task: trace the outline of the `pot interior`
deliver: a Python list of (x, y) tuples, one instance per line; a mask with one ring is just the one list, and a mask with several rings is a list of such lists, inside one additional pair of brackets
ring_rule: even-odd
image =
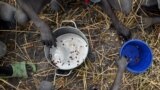
[(84, 34), (76, 28), (70, 27), (62, 27), (58, 29), (53, 32), (53, 34), (56, 38), (57, 40), (56, 44), (57, 42), (57, 47), (52, 47), (49, 52), (49, 53), (51, 56), (51, 60), (54, 64), (54, 65), (60, 69), (65, 70), (69, 70), (77, 67), (82, 64), (85, 60), (88, 54), (89, 48), (88, 41)]

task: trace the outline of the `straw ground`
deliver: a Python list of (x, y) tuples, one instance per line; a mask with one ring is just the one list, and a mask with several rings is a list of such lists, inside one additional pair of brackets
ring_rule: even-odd
[[(91, 90), (109, 90), (113, 81), (115, 77), (117, 68), (116, 61), (119, 57), (119, 50), (123, 42), (116, 33), (116, 32), (112, 26), (109, 17), (104, 14), (100, 7), (96, 6), (96, 5), (90, 8), (86, 8), (81, 4), (80, 0), (76, 0), (79, 1), (70, 6), (73, 8), (66, 8), (68, 9), (65, 13), (61, 11), (57, 13), (50, 10), (49, 6), (46, 6), (42, 13), (38, 16), (42, 19), (50, 26), (53, 30), (60, 27), (61, 22), (64, 20), (72, 20), (76, 22), (79, 29), (84, 32), (88, 39), (90, 43), (92, 49), (96, 56), (96, 60), (91, 60), (87, 58), (85, 63), (78, 68), (74, 69), (73, 73), (67, 77), (56, 77), (55, 81), (55, 85), (56, 89), (61, 90), (88, 90), (91, 88), (95, 88)], [(15, 30), (0, 30), (0, 39), (6, 43), (8, 50), (7, 54), (1, 61), (1, 65), (13, 63), (17, 61), (29, 61), (35, 63), (37, 66), (37, 72), (30, 77), (26, 79), (15, 78), (7, 79), (0, 79), (0, 90), (34, 90), (38, 89), (39, 85), (42, 80), (50, 80), (54, 85), (54, 73), (55, 69), (48, 63), (44, 56), (43, 47), (40, 41), (40, 34), (36, 27), (34, 26), (32, 22), (30, 22), (24, 26), (17, 26)], [(130, 30), (134, 33), (133, 38), (141, 39), (145, 41), (149, 44), (152, 49), (154, 57), (152, 67), (148, 71), (143, 74), (135, 75), (127, 71), (124, 73), (123, 82), (121, 90), (160, 90), (160, 69), (159, 71), (160, 65), (160, 34), (159, 36), (160, 30), (160, 25), (156, 25), (152, 28), (152, 32), (143, 29), (143, 26), (140, 27), (140, 29), (136, 29)], [(121, 12), (116, 12), (120, 20), (128, 27), (132, 29), (137, 25), (137, 17), (136, 11), (139, 9), (137, 1), (139, 0), (134, 0), (134, 5), (133, 10), (127, 17), (120, 13)], [(16, 6), (15, 0), (4, 0), (4, 1)]]

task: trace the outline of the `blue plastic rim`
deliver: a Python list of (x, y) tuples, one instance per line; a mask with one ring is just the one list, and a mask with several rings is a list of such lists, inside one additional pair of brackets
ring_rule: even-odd
[(152, 64), (153, 57), (151, 49), (144, 41), (136, 39), (132, 39), (134, 40), (130, 40), (123, 44), (123, 45), (120, 50), (120, 56), (127, 56), (125, 57), (129, 58), (129, 62), (127, 66), (127, 70), (133, 73), (136, 73), (137, 74), (145, 72)]

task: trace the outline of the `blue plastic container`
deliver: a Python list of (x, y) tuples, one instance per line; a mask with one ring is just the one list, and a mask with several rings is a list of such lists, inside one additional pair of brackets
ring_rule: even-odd
[(143, 41), (136, 39), (132, 39), (134, 40), (130, 40), (125, 43), (124, 44), (121, 49), (120, 52), (120, 56), (127, 56), (125, 57), (129, 58), (129, 62), (127, 66), (127, 70), (133, 73), (136, 73), (137, 74), (145, 72), (152, 64), (153, 55), (152, 54), (151, 48)]

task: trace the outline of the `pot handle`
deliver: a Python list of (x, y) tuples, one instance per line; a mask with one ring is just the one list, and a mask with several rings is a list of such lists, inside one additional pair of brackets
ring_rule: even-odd
[[(71, 74), (72, 70), (67, 70), (70, 71), (66, 74), (61, 74), (56, 72), (61, 69), (56, 69), (55, 72), (53, 83), (54, 86), (56, 83), (56, 77), (59, 76), (69, 76)], [(61, 70), (62, 72), (66, 70)]]
[(63, 23), (70, 23), (74, 24), (74, 27), (77, 28), (77, 27), (76, 23), (72, 20), (63, 20), (61, 24), (62, 27)]
[[(55, 75), (60, 76), (69, 76), (72, 72), (72, 70), (64, 70), (56, 69), (55, 71)], [(61, 73), (60, 74), (60, 72), (61, 72)], [(64, 73), (65, 72), (67, 73)]]

